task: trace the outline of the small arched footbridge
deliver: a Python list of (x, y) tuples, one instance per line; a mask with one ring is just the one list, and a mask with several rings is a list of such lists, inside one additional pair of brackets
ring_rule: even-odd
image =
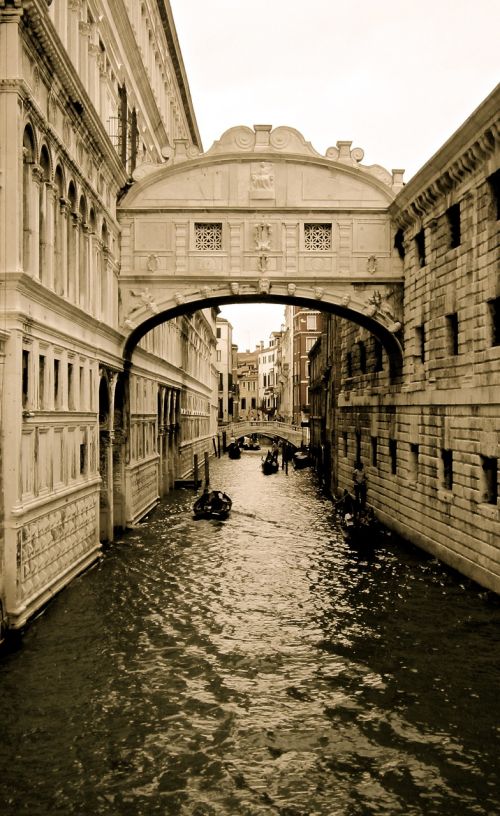
[(220, 426), (220, 430), (226, 433), (227, 440), (234, 436), (237, 439), (254, 434), (261, 436), (265, 436), (271, 439), (277, 438), (281, 440), (285, 440), (298, 448), (303, 443), (308, 442), (308, 429), (300, 426), (278, 421), (250, 420), (240, 420), (242, 421), (230, 423), (226, 425)]

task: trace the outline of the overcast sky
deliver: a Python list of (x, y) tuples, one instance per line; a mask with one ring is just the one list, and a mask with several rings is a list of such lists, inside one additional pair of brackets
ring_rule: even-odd
[[(364, 164), (380, 164), (388, 169), (404, 168), (406, 182), (422, 167), (493, 89), (499, 80), (500, 0), (359, 0), (355, 3), (333, 0), (170, 0), (204, 150), (208, 150), (224, 131), (236, 125), (268, 124), (293, 126), (322, 154), (339, 140), (348, 140), (365, 151)], [(283, 307), (254, 305), (241, 308), (248, 312), (243, 323), (235, 307), (224, 307), (223, 313), (233, 324), (239, 349), (251, 348), (273, 330), (279, 330)], [(267, 309), (273, 317), (265, 319)]]

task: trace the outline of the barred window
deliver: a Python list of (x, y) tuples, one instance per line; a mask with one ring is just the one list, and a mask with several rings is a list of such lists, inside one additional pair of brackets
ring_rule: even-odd
[(307, 251), (329, 251), (332, 247), (332, 224), (325, 224), (315, 223), (313, 224), (304, 224), (304, 246)]
[(195, 246), (196, 250), (213, 251), (218, 251), (222, 250), (222, 223), (195, 223)]

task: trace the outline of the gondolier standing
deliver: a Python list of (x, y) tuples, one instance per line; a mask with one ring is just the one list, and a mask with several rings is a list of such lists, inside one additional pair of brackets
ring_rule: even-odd
[(355, 466), (353, 472), (353, 482), (356, 504), (359, 510), (363, 510), (366, 504), (367, 488), (367, 479), (363, 464), (359, 459)]

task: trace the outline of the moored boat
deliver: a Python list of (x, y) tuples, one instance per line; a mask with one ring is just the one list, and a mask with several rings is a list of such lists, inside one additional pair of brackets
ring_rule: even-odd
[(307, 450), (297, 450), (293, 455), (292, 459), (294, 468), (297, 469), (301, 469), (307, 467), (311, 465), (311, 460), (309, 454)]

